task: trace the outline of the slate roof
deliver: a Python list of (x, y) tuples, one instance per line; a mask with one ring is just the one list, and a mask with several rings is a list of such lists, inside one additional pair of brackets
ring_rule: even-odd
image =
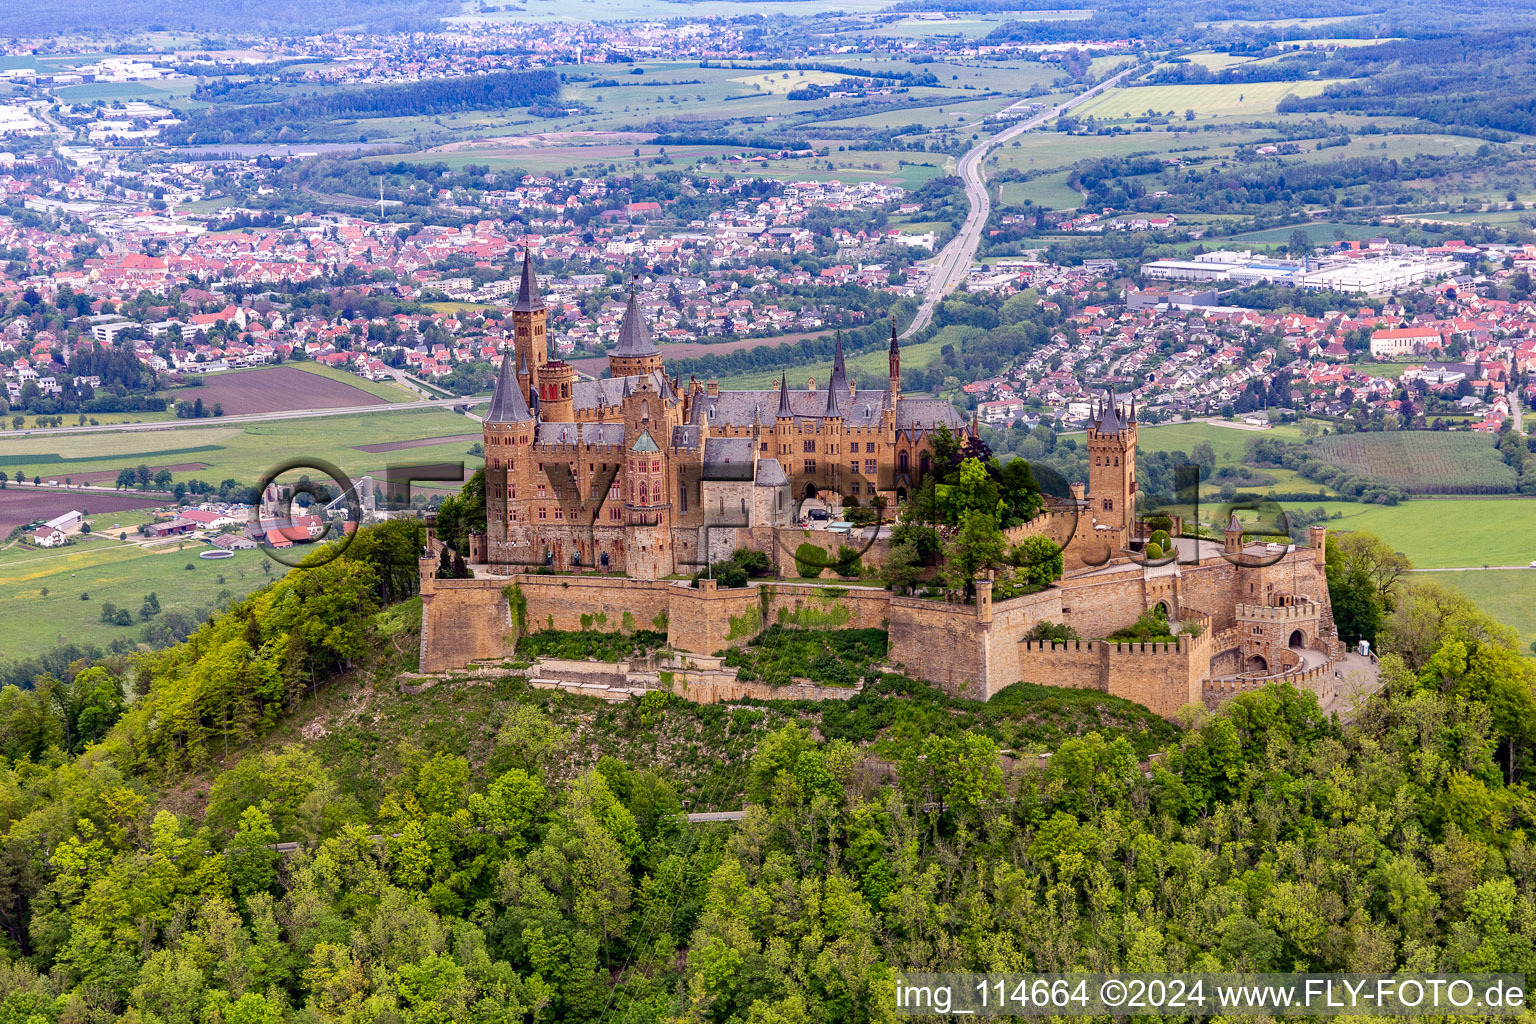
[(644, 315), (638, 303), (636, 294), (632, 291), (629, 296), (617, 343), (609, 355), (628, 356), (645, 356), (658, 355), (660, 351), (651, 339)]
[(524, 312), (542, 310), (546, 308), (538, 287), (532, 264), (530, 251), (525, 248), (524, 259), (522, 267), (517, 301), (513, 307), (514, 311)]
[(757, 464), (756, 485), (765, 487), (786, 485), (790, 482), (780, 463), (775, 459), (760, 459)]
[(512, 353), (510, 349), (503, 355), (493, 396), (485, 421), (494, 423), (521, 422), (532, 419), (533, 415), (524, 398), (513, 369)]
[(754, 473), (754, 442), (752, 438), (740, 437), (710, 437), (704, 441), (703, 478), (707, 480), (752, 480)]

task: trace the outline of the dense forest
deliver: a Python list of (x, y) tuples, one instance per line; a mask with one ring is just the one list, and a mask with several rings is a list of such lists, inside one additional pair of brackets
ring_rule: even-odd
[(559, 95), (560, 81), (552, 70), (502, 72), (397, 85), (380, 85), (336, 90), (267, 104), (256, 104), (213, 110), (191, 116), (184, 123), (168, 129), (162, 137), (168, 144), (197, 144), (272, 141), (299, 130), (302, 126), (328, 120), (377, 117), (427, 116), (459, 111), (524, 107)]

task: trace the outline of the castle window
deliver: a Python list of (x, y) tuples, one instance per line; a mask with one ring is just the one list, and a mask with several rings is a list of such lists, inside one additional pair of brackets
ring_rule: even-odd
[(648, 494), (647, 483), (641, 482), (639, 490), (639, 503), (641, 506), (648, 504)]
[(806, 459), (804, 462), (804, 471), (807, 473), (816, 473), (816, 460), (812, 459)]
[(617, 521), (620, 519), (620, 510), (617, 506), (610, 508), (609, 513), (610, 520)]
[(851, 485), (851, 493), (857, 496), (860, 492), (860, 483), (856, 479)]
[(803, 451), (806, 453), (810, 453), (814, 454), (816, 450), (816, 445), (814, 440), (808, 439), (803, 442)]
[(546, 519), (546, 511), (544, 507), (540, 507), (538, 511), (538, 517), (541, 521)]
[(864, 470), (866, 474), (872, 475), (877, 472), (877, 462), (873, 459), (866, 459), (864, 465)]
[(1120, 465), (1118, 456), (1115, 456), (1113, 462), (1114, 466), (1118, 467)]
[(1113, 511), (1113, 500), (1106, 497), (1103, 501), (1103, 510), (1107, 512)]
[(854, 460), (849, 463), (850, 474), (857, 474), (859, 470), (859, 464), (857, 460)]
[(558, 520), (563, 519), (563, 507), (558, 505), (554, 509), (554, 518)]
[(927, 475), (930, 465), (930, 453), (924, 450), (919, 457), (919, 468), (921, 475)]
[(767, 454), (769, 450), (769, 444), (766, 442), (762, 442), (760, 446), (760, 450), (762, 454)]
[(904, 473), (908, 471), (909, 467), (909, 453), (905, 450), (899, 451), (898, 460), (900, 471)]
[(688, 512), (688, 489), (686, 485), (680, 485), (678, 491), (680, 511), (684, 513)]

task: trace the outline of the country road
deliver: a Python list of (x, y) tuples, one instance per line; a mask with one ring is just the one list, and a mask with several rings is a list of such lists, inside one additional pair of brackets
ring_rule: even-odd
[(937, 304), (966, 278), (990, 213), (990, 198), (986, 187), (984, 161), (992, 149), (1055, 118), (1117, 84), (1136, 69), (1132, 67), (1090, 88), (1057, 106), (1013, 125), (979, 142), (961, 157), (957, 169), (964, 182), (970, 209), (960, 230), (935, 258), (922, 304), (902, 337), (907, 337), (925, 328), (930, 322)]
[(471, 396), (445, 399), (427, 399), (409, 402), (381, 403), (359, 406), (291, 410), (189, 419), (47, 428), (35, 428), (7, 432), (0, 436), (0, 442), (19, 437), (89, 433), (168, 430), (347, 415), (475, 405), (489, 402), (489, 396), (475, 397)]

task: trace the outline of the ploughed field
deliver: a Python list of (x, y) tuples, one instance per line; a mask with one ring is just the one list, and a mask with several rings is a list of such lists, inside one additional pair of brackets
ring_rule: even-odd
[(225, 416), (306, 409), (341, 408), (385, 403), (385, 399), (353, 385), (289, 366), (275, 366), (208, 376), (201, 386), (179, 388), (166, 392), (166, 396), (178, 401), (193, 402), (200, 398), (210, 413), (215, 404), (220, 405)]

